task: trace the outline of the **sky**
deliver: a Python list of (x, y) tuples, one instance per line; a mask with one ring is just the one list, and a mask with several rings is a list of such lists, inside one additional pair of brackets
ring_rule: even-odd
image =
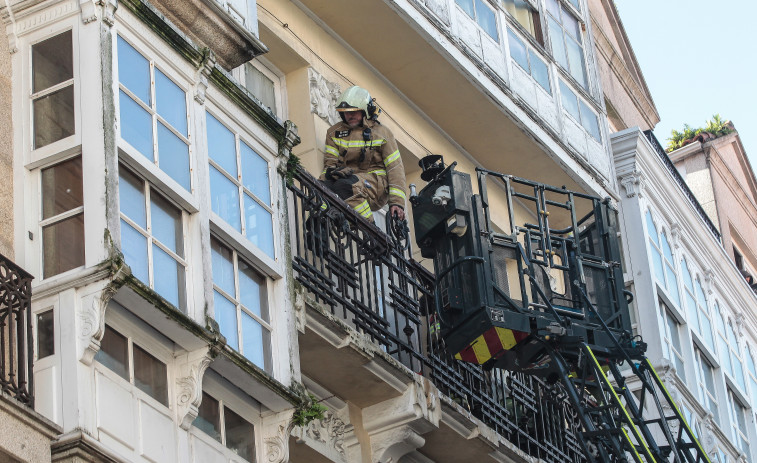
[(701, 127), (715, 114), (733, 122), (739, 133), (753, 169), (757, 170), (757, 2), (750, 0), (728, 0), (717, 2), (698, 0), (615, 0), (625, 29), (661, 119), (653, 131), (664, 147), (672, 129), (682, 130), (685, 122), (694, 127)]

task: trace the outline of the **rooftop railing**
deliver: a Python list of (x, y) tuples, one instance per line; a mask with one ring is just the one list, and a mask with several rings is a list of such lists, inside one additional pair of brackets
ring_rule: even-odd
[(455, 360), (453, 354), (446, 351), (443, 341), (435, 337), (432, 315), (434, 275), (409, 256), (409, 239), (404, 222), (396, 222), (389, 218), (388, 234), (366, 221), (305, 171), (298, 170), (289, 186), (291, 243), (294, 277), (311, 296), (345, 322), (377, 344), (381, 349), (412, 370), (428, 378), (443, 393), (525, 452), (546, 462), (583, 462), (584, 458), (578, 439), (578, 421), (559, 385), (549, 385), (536, 378), (502, 370), (485, 371), (478, 366)]
[(33, 277), (0, 253), (0, 386), (4, 393), (33, 408), (33, 378), (32, 361), (33, 357), (32, 342), (31, 307), (31, 282)]

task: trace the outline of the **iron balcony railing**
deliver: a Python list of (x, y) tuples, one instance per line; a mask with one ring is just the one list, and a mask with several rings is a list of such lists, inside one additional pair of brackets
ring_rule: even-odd
[(446, 351), (431, 325), (433, 274), (409, 257), (409, 239), (404, 222), (398, 223), (389, 219), (388, 234), (367, 222), (306, 172), (299, 169), (289, 184), (289, 194), (292, 260), (295, 279), (318, 301), (338, 317), (380, 346), (383, 350), (414, 371), (430, 379), (441, 391), (528, 454), (548, 462), (584, 462), (584, 457), (578, 439), (579, 423), (560, 386), (547, 384), (536, 378), (502, 370), (486, 371), (475, 365), (458, 361)]
[(0, 386), (3, 392), (33, 408), (33, 377), (32, 362), (33, 358), (31, 314), (31, 282), (33, 277), (0, 253)]

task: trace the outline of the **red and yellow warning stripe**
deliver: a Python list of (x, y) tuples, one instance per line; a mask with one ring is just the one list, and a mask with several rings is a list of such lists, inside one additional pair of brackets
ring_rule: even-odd
[(528, 336), (527, 332), (515, 331), (499, 327), (492, 327), (474, 340), (464, 349), (455, 355), (455, 359), (482, 365), (493, 357), (498, 358), (504, 350), (509, 350)]

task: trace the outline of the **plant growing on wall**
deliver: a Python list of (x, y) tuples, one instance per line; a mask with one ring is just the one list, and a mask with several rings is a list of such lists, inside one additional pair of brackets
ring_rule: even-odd
[(682, 131), (672, 130), (665, 150), (669, 152), (682, 147), (690, 143), (700, 135), (706, 133), (710, 134), (712, 138), (717, 138), (721, 136), (726, 135), (735, 131), (733, 125), (730, 121), (722, 119), (719, 114), (714, 114), (711, 120), (706, 121), (705, 127), (694, 128), (685, 123)]

